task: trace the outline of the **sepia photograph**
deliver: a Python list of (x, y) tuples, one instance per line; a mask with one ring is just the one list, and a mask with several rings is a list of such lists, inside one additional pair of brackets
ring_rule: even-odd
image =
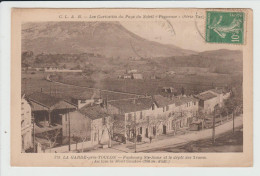
[[(145, 164), (147, 158), (154, 159), (157, 164), (168, 163), (168, 158), (160, 157), (160, 153), (173, 155), (177, 154), (199, 154), (190, 157), (195, 160), (208, 160), (207, 154), (231, 153), (238, 154), (245, 154), (245, 133), (250, 134), (244, 127), (245, 117), (251, 125), (251, 102), (245, 113), (245, 88), (245, 76), (248, 72), (248, 68), (244, 69), (252, 60), (250, 51), (251, 41), (248, 26), (253, 24), (248, 22), (251, 11), (246, 9), (219, 10), (213, 9), (154, 10), (147, 11), (140, 9), (128, 9), (123, 13), (115, 11), (94, 9), (87, 14), (79, 13), (57, 13), (54, 20), (46, 19), (42, 20), (21, 20), (20, 27), (16, 29), (20, 36), (20, 50), (16, 50), (20, 68), (14, 71), (21, 88), (15, 90), (20, 93), (20, 117), (15, 119), (16, 128), (20, 122), (20, 131), (16, 130), (16, 136), (20, 138), (20, 143), (15, 142), (15, 148), (19, 148), (21, 156), (32, 153), (43, 155), (53, 153), (56, 160), (61, 158), (55, 154), (70, 153), (70, 159), (77, 159), (99, 154), (117, 154), (114, 162)], [(156, 154), (156, 156), (145, 157), (141, 154)], [(187, 158), (178, 155), (178, 160)], [(23, 12), (18, 10), (16, 16)], [(94, 163), (104, 162), (95, 160)]]

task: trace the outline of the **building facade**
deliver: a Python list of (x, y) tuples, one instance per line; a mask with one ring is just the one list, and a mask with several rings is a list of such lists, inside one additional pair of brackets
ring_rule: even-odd
[(229, 98), (230, 97), (230, 93), (229, 91), (225, 91), (221, 89), (212, 89), (201, 93), (195, 96), (199, 99), (199, 106), (201, 111), (208, 114), (213, 112), (216, 105), (219, 105), (219, 107), (223, 107), (224, 105), (224, 100)]
[(27, 100), (26, 100), (24, 96), (23, 96), (21, 100), (21, 138), (22, 148), (22, 152), (24, 152), (28, 149), (32, 148), (32, 124), (31, 120), (32, 118), (31, 111), (31, 107)]
[(86, 105), (80, 109), (75, 111), (68, 114), (64, 114), (62, 117), (62, 123), (63, 135), (64, 137), (68, 137), (70, 136), (73, 140), (73, 137), (77, 137), (80, 142), (91, 142), (92, 145), (103, 144), (107, 144), (109, 140), (109, 132), (110, 126), (107, 126), (110, 124), (106, 124), (108, 118), (109, 120), (109, 116), (100, 105), (96, 105), (90, 106)]
[(120, 114), (122, 118), (124, 118), (125, 125), (124, 129), (124, 134), (127, 140), (131, 140), (137, 136), (139, 136), (143, 139), (154, 137), (161, 134), (166, 134), (170, 132), (175, 132), (182, 128), (189, 127), (189, 125), (198, 112), (198, 100), (192, 97), (167, 98), (160, 95), (155, 95), (154, 97), (150, 97), (131, 99), (126, 100), (110, 101), (108, 105), (109, 112), (113, 114)]

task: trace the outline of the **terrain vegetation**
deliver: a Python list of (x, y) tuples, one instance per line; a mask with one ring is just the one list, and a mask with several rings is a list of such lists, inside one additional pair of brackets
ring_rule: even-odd
[[(118, 22), (49, 22), (47, 23), (27, 23), (22, 25), (22, 68), (35, 68), (55, 67), (69, 69), (81, 69), (84, 73), (53, 73), (51, 78), (55, 81), (73, 85), (125, 92), (140, 94), (156, 94), (165, 86), (171, 86), (178, 90), (183, 86), (187, 94), (193, 94), (217, 86), (221, 87), (229, 85), (242, 85), (243, 54), (242, 51), (226, 50), (226, 49), (202, 52), (198, 52), (182, 49), (173, 45), (167, 45), (146, 40), (141, 37), (134, 34), (126, 29)], [(25, 69), (22, 75), (22, 90), (31, 91), (42, 91), (56, 93), (70, 91), (71, 87), (57, 84), (46, 81), (45, 79), (48, 74), (40, 71), (32, 71)], [(131, 69), (136, 70), (144, 76), (144, 80), (126, 79), (118, 79), (118, 76), (126, 74)], [(72, 91), (76, 91), (84, 89), (74, 87)], [(171, 70), (175, 74), (168, 74)]]

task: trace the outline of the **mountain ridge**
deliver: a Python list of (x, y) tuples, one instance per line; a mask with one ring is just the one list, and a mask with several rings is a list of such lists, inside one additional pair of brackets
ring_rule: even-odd
[(183, 56), (195, 54), (198, 52), (183, 49), (173, 45), (163, 44), (145, 39), (129, 31), (118, 22), (41, 22), (39, 23), (26, 23), (22, 25), (22, 51), (31, 51), (36, 54), (44, 53), (51, 54), (66, 54), (71, 53), (76, 54), (88, 52), (97, 53), (110, 57), (120, 57), (124, 58), (133, 57), (145, 57), (143, 58), (156, 57)]

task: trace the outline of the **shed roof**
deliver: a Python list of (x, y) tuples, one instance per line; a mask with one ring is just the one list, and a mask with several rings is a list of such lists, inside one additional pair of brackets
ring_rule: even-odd
[(55, 97), (48, 94), (47, 94), (40, 92), (35, 92), (31, 94), (27, 96), (27, 97), (30, 102), (32, 106), (32, 110), (35, 111), (46, 110), (63, 109), (67, 109), (76, 108), (76, 105), (73, 105), (73, 104), (66, 101), (60, 98)]
[(173, 102), (171, 99), (164, 97), (160, 95), (154, 95), (153, 98), (155, 102), (158, 107), (164, 107), (171, 104), (174, 104), (174, 100)]
[(61, 101), (62, 99), (51, 96), (51, 95), (40, 92), (35, 92), (27, 96), (29, 100), (34, 101), (43, 105), (47, 107), (50, 107)]
[(223, 90), (221, 89), (212, 89), (209, 91), (213, 91), (211, 92), (218, 94), (222, 94), (223, 92)]
[(206, 93), (200, 94), (196, 96), (198, 98), (204, 101), (207, 100), (217, 97), (216, 95), (210, 92), (208, 92)]

